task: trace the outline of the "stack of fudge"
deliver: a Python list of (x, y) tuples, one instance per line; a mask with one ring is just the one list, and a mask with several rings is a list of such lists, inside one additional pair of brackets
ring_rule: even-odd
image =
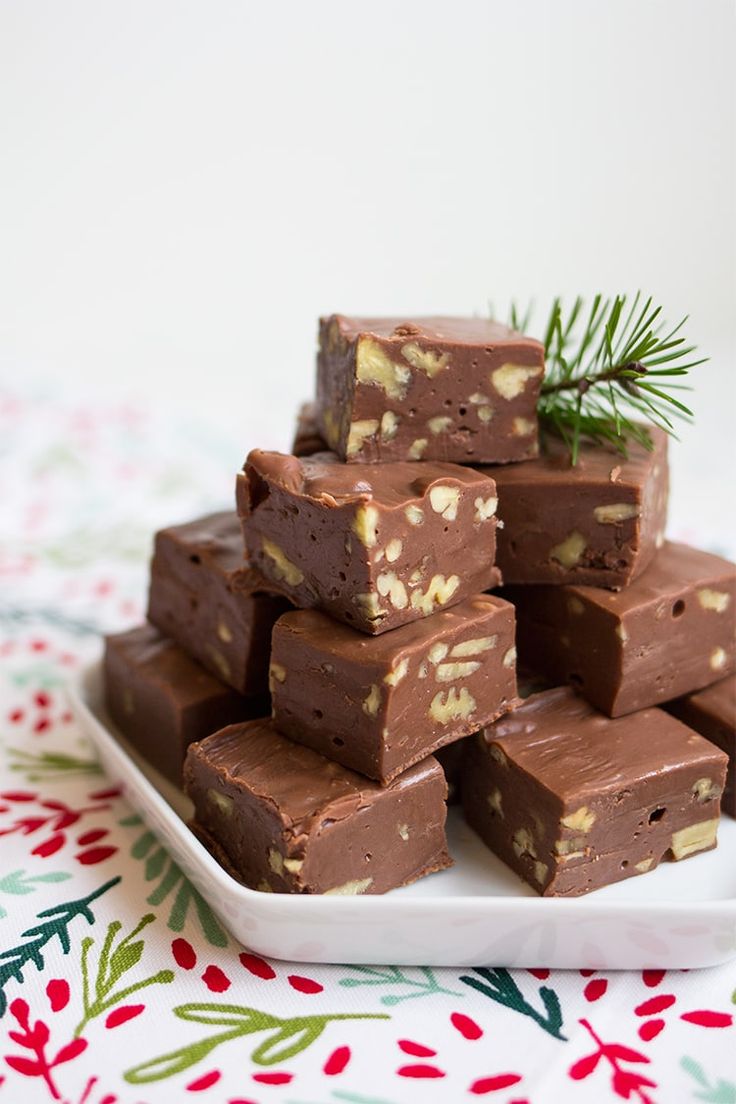
[(105, 669), (108, 710), (135, 749), (186, 790), (194, 806), (193, 829), (222, 864), (248, 886), (264, 891), (345, 894), (384, 892), (451, 865), (445, 834), (447, 790), (486, 845), (541, 895), (577, 895), (716, 847), (720, 808), (736, 816), (736, 566), (716, 556), (664, 539), (668, 492), (667, 436), (651, 428), (651, 451), (631, 441), (626, 456), (599, 444), (584, 444), (574, 467), (564, 441), (538, 431), (537, 404), (544, 373), (544, 349), (538, 342), (484, 319), (355, 319), (334, 315), (320, 322), (316, 400), (302, 408), (291, 455), (253, 450), (237, 478), (236, 512), (218, 514), (156, 534), (147, 625), (107, 639)]

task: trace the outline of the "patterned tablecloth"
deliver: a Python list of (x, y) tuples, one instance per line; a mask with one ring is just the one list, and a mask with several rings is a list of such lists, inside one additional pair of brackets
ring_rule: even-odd
[(234, 450), (199, 426), (168, 425), (143, 411), (0, 393), (0, 620), (0, 1104), (65, 1100), (75, 1104), (142, 1104), (200, 1099), (219, 1104), (386, 1104), (483, 1099), (509, 1104), (627, 1099), (639, 1102), (736, 1102), (736, 964), (712, 971), (611, 974), (536, 970), (327, 967), (265, 961), (233, 942), (154, 837), (105, 779), (67, 710), (64, 681), (99, 651), (99, 633), (127, 627), (141, 617), (151, 533), (160, 526), (230, 504)]

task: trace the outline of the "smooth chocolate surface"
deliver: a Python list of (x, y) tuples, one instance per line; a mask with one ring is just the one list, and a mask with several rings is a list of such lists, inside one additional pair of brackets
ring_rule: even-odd
[(189, 748), (185, 770), (185, 788), (194, 803), (197, 828), (243, 882), (263, 891), (337, 894), (382, 893), (450, 865), (444, 832), (446, 784), (440, 765), (430, 756), (384, 788), (280, 735), (270, 718), (230, 727)]
[(286, 613), (275, 625), (272, 644), (271, 683), (274, 722), (280, 731), (341, 764), (385, 784), (433, 751), (476, 730), (511, 709), (516, 702), (514, 611), (510, 603), (482, 593), (436, 615), (371, 638), (312, 609)]
[(521, 660), (556, 682), (570, 682), (582, 696), (610, 716), (618, 716), (670, 700), (719, 680), (736, 669), (736, 566), (719, 557), (679, 543), (667, 542), (647, 570), (625, 589), (617, 593), (586, 586), (508, 587), (502, 592), (516, 605), (518, 613), (518, 643)]
[(268, 697), (245, 698), (221, 683), (151, 625), (143, 625), (128, 631), (106, 637), (104, 664), (106, 704), (110, 716), (127, 739), (146, 760), (177, 784), (181, 784), (183, 760), (189, 744), (232, 722), (267, 713), (269, 709)]
[(533, 695), (514, 711), (470, 740), (463, 770), (462, 795), (466, 819), (491, 849), (542, 895), (574, 896), (653, 869), (664, 859), (678, 860), (715, 846), (727, 756), (712, 744), (660, 709), (649, 709), (612, 721), (565, 687)]
[(724, 751), (729, 757), (726, 785), (722, 800), (722, 811), (736, 818), (736, 675), (732, 675), (703, 690), (685, 696), (667, 704), (665, 709)]
[(268, 663), (271, 631), (275, 620), (291, 606), (284, 598), (267, 592), (268, 583), (243, 561), (243, 539), (237, 515), (233, 510), (209, 515), (191, 522), (162, 530), (156, 534), (154, 555), (151, 566), (148, 619), (218, 678), (243, 694), (268, 694)]
[(645, 570), (664, 541), (668, 493), (667, 436), (655, 427), (650, 430), (654, 447), (651, 452), (632, 441), (628, 446), (628, 460), (612, 449), (583, 441), (577, 465), (571, 466), (568, 448), (562, 440), (548, 433), (543, 436), (540, 458), (519, 464), (480, 469), (496, 480), (499, 503), (498, 563), (507, 584), (576, 584), (622, 589)]
[(237, 501), (250, 562), (298, 607), (319, 607), (365, 633), (378, 634), (426, 616), (497, 584), (499, 574), (494, 567), (496, 491), (492, 479), (462, 466), (434, 463), (397, 463), (374, 465), (344, 465), (330, 452), (299, 458), (278, 453), (252, 450), (237, 484)]
[(544, 352), (542, 344), (495, 322), (480, 318), (352, 318), (336, 315), (321, 319), (317, 368), (317, 414), (320, 432), (332, 450), (349, 463), (421, 459), (481, 463), (517, 461), (535, 456), (538, 448), (537, 401), (544, 370)]

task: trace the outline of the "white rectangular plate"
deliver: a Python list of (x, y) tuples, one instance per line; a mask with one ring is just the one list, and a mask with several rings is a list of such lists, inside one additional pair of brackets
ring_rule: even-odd
[(471, 966), (476, 965), (608, 969), (657, 968), (691, 968), (717, 965), (736, 956), (736, 822), (724, 817), (718, 849), (679, 863), (664, 863), (656, 870), (578, 898), (541, 899), (483, 846), (455, 808), (450, 810), (447, 835), (456, 866), (386, 895), (352, 897), (272, 894), (250, 890), (229, 877), (185, 825), (191, 809), (185, 797), (140, 758), (115, 731), (104, 709), (100, 663), (88, 668), (70, 694), (74, 713), (96, 746), (106, 771), (145, 820), (233, 935), (257, 954), (294, 961), (326, 963)]

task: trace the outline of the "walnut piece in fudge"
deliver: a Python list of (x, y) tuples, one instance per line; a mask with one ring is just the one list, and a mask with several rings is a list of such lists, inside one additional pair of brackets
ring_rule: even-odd
[(474, 732), (516, 705), (514, 610), (508, 601), (482, 593), (436, 615), (376, 637), (368, 637), (312, 609), (284, 614), (273, 630), (271, 681), (274, 723), (281, 732), (352, 769), (386, 784), (413, 764), (446, 744)]
[(687, 695), (667, 704), (665, 709), (725, 752), (729, 758), (726, 786), (722, 800), (722, 811), (736, 818), (736, 675), (732, 675), (701, 691)]
[(387, 787), (364, 778), (279, 734), (270, 718), (227, 728), (190, 747), (185, 765), (185, 788), (195, 807), (195, 831), (233, 874), (252, 888), (278, 892), (339, 894), (383, 893), (450, 865), (444, 830), (446, 785), (441, 767), (432, 756), (408, 770)]
[(502, 593), (517, 605), (519, 654), (523, 662), (546, 674), (553, 682), (570, 682), (584, 698), (612, 717), (659, 704), (710, 684), (736, 669), (736, 565), (709, 553), (668, 541), (647, 570), (625, 589), (616, 593), (586, 586), (509, 587)]
[(660, 709), (650, 709), (612, 721), (565, 688), (557, 688), (529, 697), (519, 708), (470, 740), (463, 766), (462, 797), (466, 819), (491, 849), (539, 893), (550, 897), (579, 895), (655, 868), (662, 859), (679, 860), (716, 846), (720, 799), (724, 786), (727, 757), (718, 748)]
[(144, 625), (129, 631), (109, 636), (105, 640), (104, 672), (106, 704), (111, 718), (130, 743), (144, 758), (179, 786), (185, 754), (189, 744), (234, 721), (262, 715), (269, 711), (268, 696), (245, 698), (214, 678), (175, 644), (164, 637), (152, 625)]
[(149, 620), (218, 678), (243, 694), (268, 694), (268, 661), (271, 631), (275, 620), (291, 606), (284, 598), (267, 592), (267, 582), (243, 562), (243, 538), (237, 514), (232, 510), (207, 516), (189, 523), (171, 527), (157, 532), (151, 570), (148, 613)]
[(576, 583), (619, 590), (645, 571), (664, 541), (668, 494), (667, 437), (664, 431), (651, 427), (652, 452), (634, 442), (628, 442), (628, 460), (610, 448), (582, 442), (577, 466), (571, 466), (568, 448), (562, 440), (545, 433), (539, 459), (519, 464), (480, 469), (495, 478), (499, 500), (499, 515), (504, 527), (499, 529), (497, 559), (506, 583)]
[(541, 344), (495, 322), (480, 318), (352, 318), (336, 314), (320, 320), (317, 386), (317, 415), (320, 432), (332, 450), (349, 463), (418, 459), (481, 463), (518, 461), (538, 454), (537, 400), (544, 371), (544, 350)]
[(250, 562), (298, 607), (319, 607), (365, 633), (378, 634), (431, 614), (496, 585), (500, 575), (494, 567), (496, 494), (493, 480), (465, 467), (435, 463), (414, 464), (344, 465), (330, 452), (302, 458), (255, 450), (248, 457), (244, 473), (238, 476), (237, 501)]

